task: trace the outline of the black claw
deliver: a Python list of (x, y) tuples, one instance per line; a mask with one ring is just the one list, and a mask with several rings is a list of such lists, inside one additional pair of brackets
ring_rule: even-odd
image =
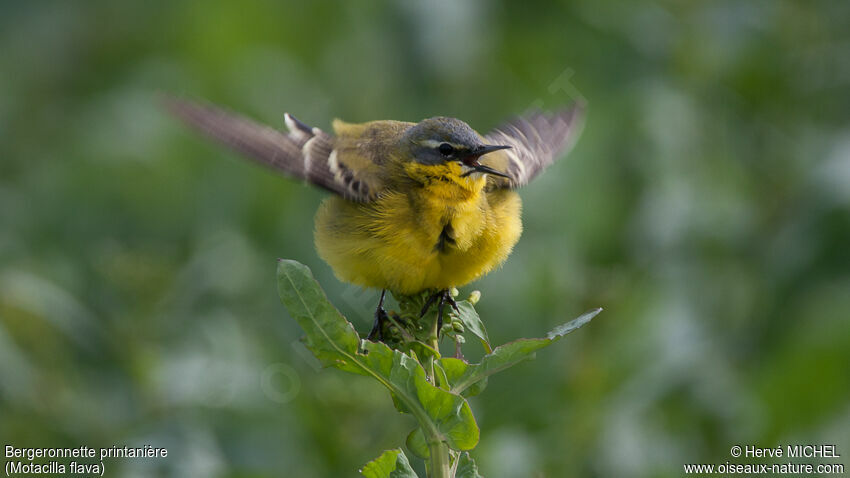
[(456, 312), (460, 312), (457, 304), (455, 300), (451, 295), (448, 289), (445, 292), (445, 301), (451, 305), (452, 307)]
[(383, 333), (382, 328), (384, 322), (388, 319), (388, 315), (383, 306), (386, 290), (384, 289), (381, 294), (378, 305), (374, 314), (375, 319), (371, 330), (367, 337), (367, 340), (374, 341), (383, 341)]
[(460, 312), (456, 302), (452, 296), (449, 289), (442, 289), (429, 296), (422, 309), (420, 314), (420, 318), (426, 314), (435, 301), (437, 302), (438, 310), (437, 324), (438, 334), (442, 327), (443, 323), (443, 313), (445, 304), (449, 304), (455, 311)]

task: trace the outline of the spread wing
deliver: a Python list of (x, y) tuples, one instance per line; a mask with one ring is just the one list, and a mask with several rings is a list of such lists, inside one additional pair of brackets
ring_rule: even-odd
[(569, 151), (578, 135), (583, 117), (583, 108), (574, 105), (565, 109), (550, 113), (537, 111), (514, 119), (496, 128), (484, 136), (488, 143), (498, 145), (508, 145), (512, 148), (489, 154), (481, 158), (481, 162), (499, 171), (505, 172), (511, 179), (506, 179), (490, 176), (491, 186), (514, 188), (527, 184), (544, 169)]
[(214, 140), (254, 160), (289, 176), (309, 182), (353, 201), (368, 202), (379, 193), (376, 181), (370, 181), (370, 176), (375, 176), (379, 171), (374, 169), (362, 172), (348, 168), (344, 170), (337, 165), (334, 137), (317, 128), (310, 127), (289, 114), (285, 114), (285, 121), (289, 132), (285, 133), (242, 116), (211, 105), (167, 96), (163, 101), (167, 110), (190, 126)]

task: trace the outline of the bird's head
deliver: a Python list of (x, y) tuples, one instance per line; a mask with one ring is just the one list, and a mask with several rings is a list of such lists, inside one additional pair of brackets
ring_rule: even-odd
[(402, 140), (409, 153), (413, 163), (408, 170), (415, 175), (442, 177), (461, 183), (469, 182), (463, 179), (482, 180), (485, 174), (508, 177), (504, 174), (478, 162), (479, 158), (486, 154), (511, 147), (507, 146), (486, 144), (485, 140), (468, 125), (458, 119), (445, 117), (437, 117), (424, 120), (408, 129), (405, 133)]

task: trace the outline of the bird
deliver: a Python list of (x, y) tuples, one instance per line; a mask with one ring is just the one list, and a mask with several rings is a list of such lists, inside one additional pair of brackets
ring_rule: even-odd
[(416, 122), (385, 120), (351, 123), (336, 119), (332, 123), (332, 134), (302, 122), (287, 112), (283, 115), (287, 131), (282, 131), (210, 103), (176, 96), (162, 96), (164, 107), (184, 123), (211, 139), (286, 176), (315, 185), (331, 193), (318, 208), (315, 218), (314, 241), (317, 252), (343, 282), (382, 290), (369, 340), (381, 340), (381, 324), (387, 318), (383, 305), (387, 289), (396, 297), (430, 293), (421, 315), (437, 302), (441, 323), (445, 303), (457, 309), (450, 290), (477, 280), (504, 263), (522, 234), (521, 201), (517, 191), (570, 150), (578, 136), (584, 116), (584, 105), (576, 103), (551, 112), (532, 110), (511, 119), (483, 135), (458, 118), (439, 116)]

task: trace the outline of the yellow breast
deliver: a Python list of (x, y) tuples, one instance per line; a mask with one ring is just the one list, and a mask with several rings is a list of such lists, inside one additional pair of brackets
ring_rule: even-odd
[(485, 191), (480, 188), (459, 192), (454, 185), (438, 181), (423, 188), (388, 192), (372, 203), (360, 204), (337, 197), (330, 197), (323, 202), (316, 216), (315, 242), (319, 255), (330, 265), (341, 280), (368, 287), (387, 289), (399, 294), (414, 294), (427, 289), (442, 289), (462, 286), (486, 274), (505, 260), (520, 237), (521, 231), (521, 200), (515, 192), (508, 190)]

